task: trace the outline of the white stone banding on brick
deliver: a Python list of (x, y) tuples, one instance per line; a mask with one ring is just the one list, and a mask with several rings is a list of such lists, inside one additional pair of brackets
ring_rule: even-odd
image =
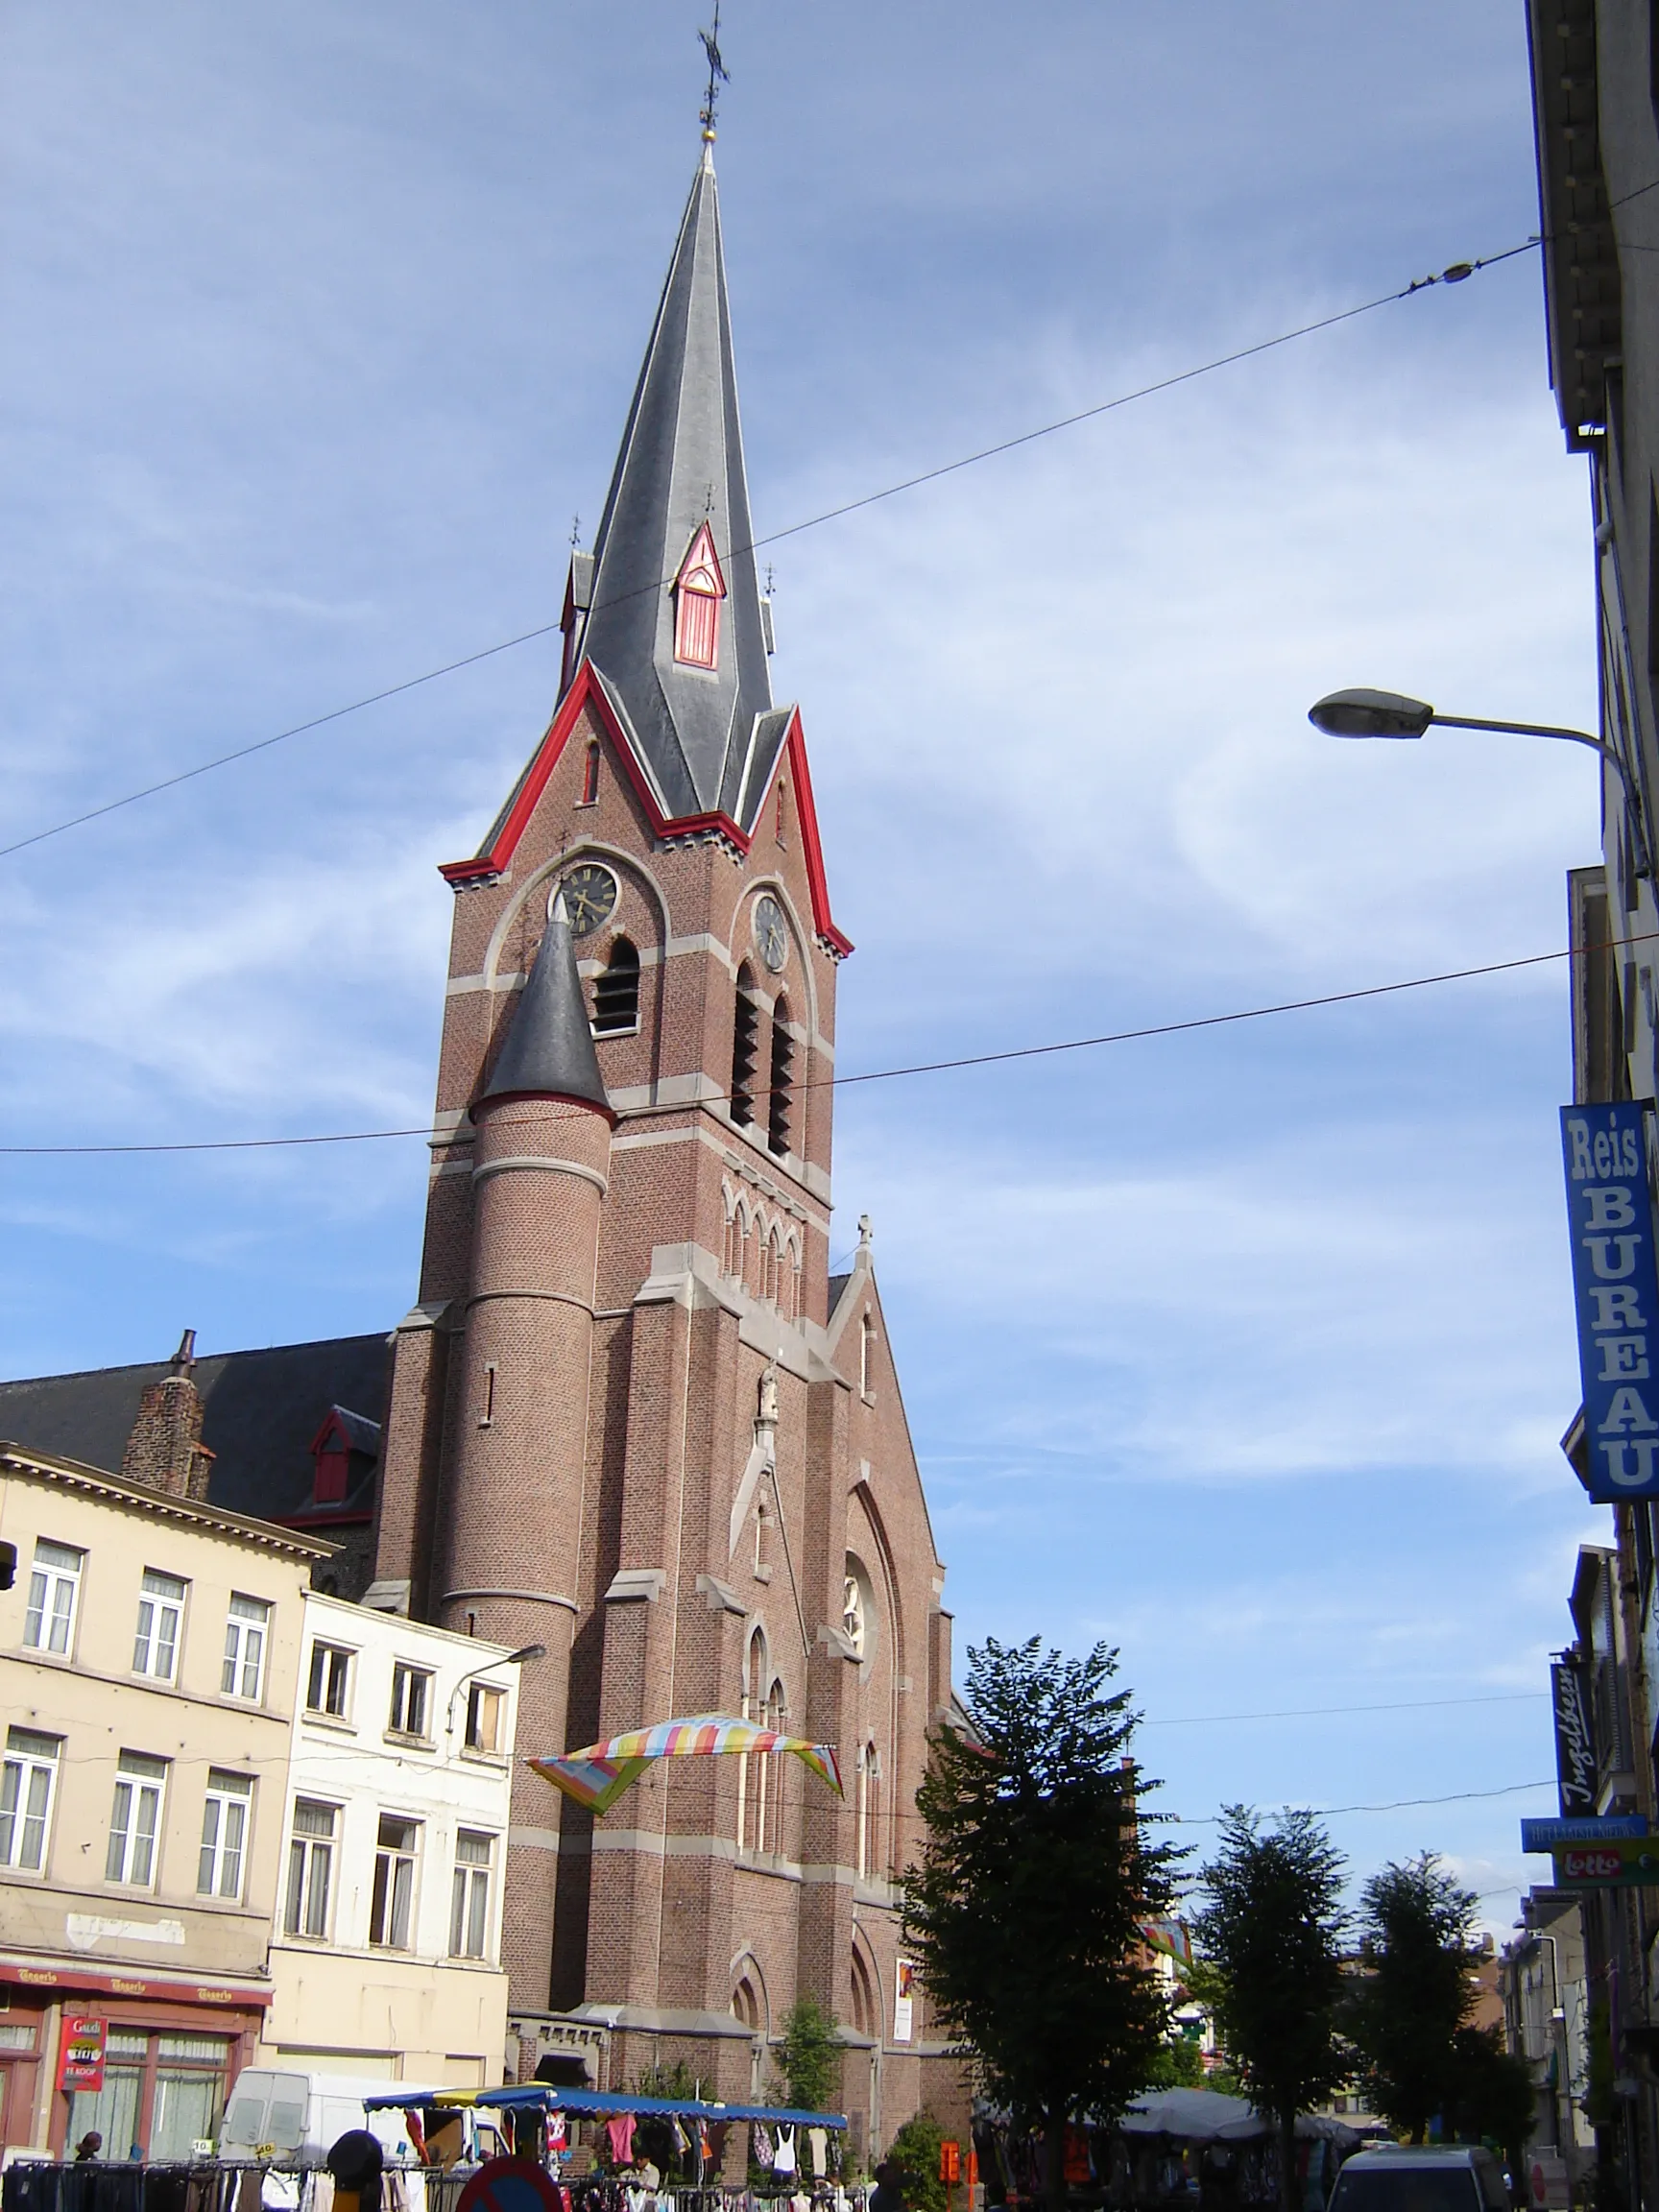
[(527, 1300), (566, 1304), (590, 1316), (594, 1316), (594, 1308), (570, 1293), (551, 1291), (536, 1288), (503, 1288), (477, 1292), (468, 1299), (468, 1306), (471, 1308), (495, 1300)]
[(580, 1609), (573, 1599), (556, 1594), (517, 1587), (480, 1587), (454, 1590), (445, 1594), (439, 1604), (445, 1605), (481, 1599), (503, 1599), (548, 1604), (576, 1614)]
[(533, 1155), (514, 1156), (510, 1155), (475, 1166), (471, 1171), (474, 1186), (501, 1173), (520, 1171), (538, 1171), (569, 1175), (591, 1183), (604, 1196), (609, 1190), (608, 1178), (588, 1165), (565, 1159)]

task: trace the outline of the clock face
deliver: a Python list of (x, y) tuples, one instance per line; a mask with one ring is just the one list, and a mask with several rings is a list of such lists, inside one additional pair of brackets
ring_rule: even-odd
[(572, 869), (563, 879), (562, 888), (572, 933), (577, 938), (585, 937), (603, 925), (614, 908), (618, 894), (617, 880), (607, 868), (595, 862), (585, 862)]
[(777, 974), (782, 971), (787, 957), (788, 944), (787, 928), (782, 911), (777, 900), (768, 894), (757, 902), (754, 911), (755, 942), (764, 964), (770, 972)]

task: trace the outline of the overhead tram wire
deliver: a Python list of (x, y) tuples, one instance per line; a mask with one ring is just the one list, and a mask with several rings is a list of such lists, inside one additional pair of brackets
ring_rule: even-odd
[[(731, 557), (757, 551), (1091, 421), (1444, 284), (1459, 282), (1478, 272), (1533, 250), (1542, 240), (1534, 238), (1497, 253), (1450, 265), (1443, 273), (1414, 279), (1406, 286), (1171, 374), (1031, 430), (998, 442), (731, 548)], [(551, 620), (180, 771), (0, 847), (2, 860), (187, 782), (557, 632), (563, 624)], [(675, 577), (666, 575), (660, 583), (639, 587), (606, 601), (607, 606), (671, 587)]]
[[(821, 1089), (836, 1089), (1033, 1059), (1237, 1024), (1276, 1016), (1340, 1005), (1577, 958), (1659, 938), (1658, 930), (1632, 934), (1599, 944), (1566, 949), (1291, 1000), (1095, 1035), (843, 1075), (814, 1078), (789, 1085), (791, 1095)], [(286, 1148), (417, 1138), (442, 1142), (445, 1133), (425, 1122), (420, 1126), (280, 1137), (86, 1144), (0, 1144), (0, 1157), (53, 1157), (219, 1152)], [(687, 1111), (694, 1107), (730, 1102), (730, 1094), (709, 1094), (663, 1111)], [(575, 1109), (549, 1118), (576, 1118)]]

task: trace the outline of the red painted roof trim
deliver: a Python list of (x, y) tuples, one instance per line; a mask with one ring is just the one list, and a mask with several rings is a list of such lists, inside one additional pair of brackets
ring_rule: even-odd
[(838, 929), (831, 919), (829, 892), (805, 739), (798, 708), (793, 710), (779, 763), (787, 757), (795, 786), (795, 810), (800, 829), (816, 928), (838, 955), (845, 957), (854, 950), (853, 942)]
[[(590, 663), (584, 660), (550, 723), (492, 847), (469, 859), (441, 865), (440, 872), (456, 891), (503, 875), (585, 708), (591, 708), (626, 774), (655, 836), (661, 839), (713, 832), (727, 837), (741, 856), (747, 857), (753, 839), (729, 814), (716, 810), (675, 819), (662, 813)], [(832, 920), (799, 709), (793, 709), (780, 761), (787, 757), (796, 785), (796, 801), (816, 931), (842, 957), (854, 949)]]

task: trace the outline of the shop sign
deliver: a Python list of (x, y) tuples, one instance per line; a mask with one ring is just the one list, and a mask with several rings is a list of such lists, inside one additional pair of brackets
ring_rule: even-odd
[(1641, 1815), (1612, 1816), (1594, 1818), (1523, 1818), (1520, 1823), (1523, 1853), (1548, 1853), (1564, 1846), (1583, 1845), (1646, 1837), (1648, 1825)]
[(1653, 1214), (1648, 1193), (1643, 1105), (1623, 1101), (1563, 1108), (1561, 1115), (1587, 1446), (1589, 1495), (1599, 1503), (1659, 1496), (1659, 1389), (1654, 1381), (1654, 1359), (1659, 1357), (1659, 1276), (1655, 1267)]
[(1659, 1838), (1648, 1837), (1638, 1839), (1617, 1839), (1595, 1844), (1558, 1849), (1553, 1856), (1556, 1883), (1562, 1887), (1659, 1886)]
[(910, 2042), (913, 2038), (914, 1987), (916, 1970), (914, 1961), (901, 1959), (896, 1961), (896, 1986), (893, 2038), (895, 2042)]
[(1584, 1675), (1579, 1666), (1558, 1661), (1551, 1669), (1557, 1772), (1559, 1812), (1566, 1818), (1594, 1816), (1597, 1809), (1597, 1767)]
[(103, 2018), (68, 2014), (64, 2022), (58, 2082), (60, 2090), (99, 2092), (104, 2086), (107, 2025)]
[(36, 1967), (8, 1957), (0, 1957), (0, 1983), (14, 1983), (22, 1986), (79, 1991), (158, 2001), (241, 2008), (264, 2008), (272, 2003), (272, 1990), (197, 1984), (94, 1971), (77, 1966), (60, 1969)]

